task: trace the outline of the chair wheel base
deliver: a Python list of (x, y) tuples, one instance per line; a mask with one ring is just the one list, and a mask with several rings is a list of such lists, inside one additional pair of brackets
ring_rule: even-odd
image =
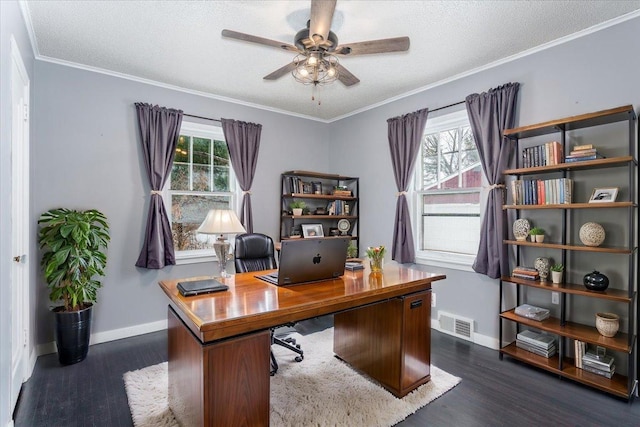
[(303, 359), (304, 358), (300, 356), (296, 356), (294, 360), (297, 362), (301, 362)]

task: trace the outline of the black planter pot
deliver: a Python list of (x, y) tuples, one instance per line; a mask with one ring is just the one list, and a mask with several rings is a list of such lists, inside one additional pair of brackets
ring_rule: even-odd
[(54, 310), (55, 320), (55, 338), (59, 361), (63, 365), (70, 365), (80, 362), (86, 358), (88, 352), (91, 328), (92, 306), (79, 311), (73, 312), (67, 312)]

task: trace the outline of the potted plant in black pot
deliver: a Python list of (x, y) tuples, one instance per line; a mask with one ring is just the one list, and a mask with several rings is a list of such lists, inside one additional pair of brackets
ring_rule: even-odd
[(48, 210), (39, 219), (39, 246), (44, 251), (41, 262), (45, 280), (50, 291), (50, 300), (61, 305), (53, 308), (55, 319), (55, 336), (60, 364), (67, 365), (82, 361), (87, 355), (89, 344), (91, 320), (93, 304), (97, 301), (97, 291), (102, 285), (96, 278), (104, 275), (107, 259), (105, 251), (110, 240), (108, 223), (105, 216), (97, 210), (80, 211), (63, 208)]

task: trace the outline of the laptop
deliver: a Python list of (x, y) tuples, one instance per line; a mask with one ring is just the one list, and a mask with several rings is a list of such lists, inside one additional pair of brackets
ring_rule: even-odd
[(228, 286), (214, 279), (204, 279), (206, 280), (184, 281), (178, 283), (177, 287), (179, 291), (182, 296), (192, 296), (215, 292), (223, 291), (228, 290)]
[(317, 238), (312, 238), (285, 240), (281, 242), (278, 271), (270, 274), (258, 275), (256, 277), (273, 284), (281, 286), (312, 282), (330, 279), (342, 276), (344, 272), (347, 255), (347, 251), (351, 238), (347, 237)]

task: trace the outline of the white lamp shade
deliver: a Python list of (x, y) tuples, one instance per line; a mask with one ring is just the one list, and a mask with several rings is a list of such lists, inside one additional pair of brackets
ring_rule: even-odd
[(197, 230), (197, 233), (210, 234), (230, 234), (245, 233), (246, 231), (233, 210), (214, 209), (209, 211), (205, 219)]

